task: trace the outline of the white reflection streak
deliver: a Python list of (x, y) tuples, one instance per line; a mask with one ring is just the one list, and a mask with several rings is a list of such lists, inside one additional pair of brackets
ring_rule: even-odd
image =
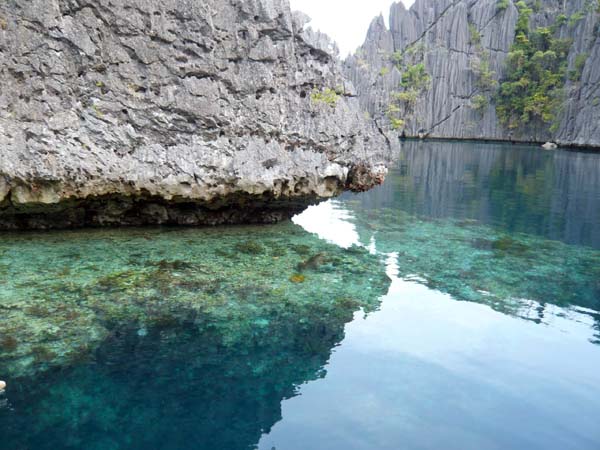
[[(297, 225), (327, 241), (343, 248), (348, 248), (354, 245), (368, 249), (371, 254), (380, 255), (384, 258), (386, 274), (392, 281), (387, 296), (400, 293), (407, 289), (407, 284), (415, 283), (426, 286), (426, 279), (416, 274), (410, 274), (399, 278), (398, 252), (378, 252), (375, 234), (371, 235), (368, 245), (361, 243), (359, 234), (353, 221), (354, 217), (351, 211), (345, 208), (343, 202), (332, 200), (320, 204), (309, 207), (306, 211), (292, 219)], [(566, 308), (549, 304), (542, 304), (534, 300), (518, 298), (509, 299), (515, 307), (513, 314), (523, 319), (538, 320), (542, 323), (565, 332), (574, 333), (581, 333), (584, 328), (587, 339), (593, 339), (588, 330), (593, 329), (594, 321), (590, 314), (599, 314), (596, 311), (580, 307), (572, 307)], [(485, 295), (490, 293), (480, 292)]]
[(519, 305), (516, 311), (517, 316), (525, 319), (536, 320), (543, 324), (547, 325), (565, 332), (573, 332), (575, 328), (593, 329), (595, 322), (593, 316), (598, 314), (599, 312), (589, 308), (571, 307), (566, 308), (548, 303), (542, 303), (529, 299), (519, 298), (517, 299), (511, 299)]
[(310, 207), (302, 213), (293, 218), (293, 222), (302, 227), (308, 232), (316, 234), (320, 238), (343, 248), (348, 248), (354, 245), (366, 248), (371, 254), (384, 256), (385, 260), (386, 275), (393, 281), (398, 280), (399, 270), (398, 261), (399, 254), (395, 252), (386, 253), (378, 252), (376, 242), (375, 234), (371, 235), (368, 245), (362, 244), (355, 225), (351, 222), (354, 218), (353, 214), (348, 210), (344, 208), (343, 203), (333, 200), (316, 205)]
[(394, 280), (398, 278), (399, 274), (399, 269), (398, 260), (399, 254), (396, 252), (392, 252), (387, 254), (386, 255), (385, 265), (386, 269), (386, 274), (390, 279)]
[(375, 237), (373, 234), (370, 239), (369, 245), (367, 247), (368, 250), (371, 255), (376, 255), (377, 253), (376, 246), (376, 242)]
[(311, 206), (302, 213), (296, 216), (292, 219), (294, 223), (300, 226), (309, 232), (317, 235), (322, 239), (339, 246), (343, 248), (348, 248), (354, 245), (361, 245), (358, 233), (355, 226), (351, 221), (354, 218), (351, 212), (342, 207), (341, 203), (331, 200), (317, 205)]

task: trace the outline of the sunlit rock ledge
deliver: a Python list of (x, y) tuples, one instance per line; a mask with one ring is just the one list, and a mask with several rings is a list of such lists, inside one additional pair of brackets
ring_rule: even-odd
[(271, 222), (287, 217), (322, 199), (333, 197), (348, 189), (362, 191), (383, 181), (386, 141), (359, 111), (352, 85), (340, 75), (335, 46), (323, 35), (304, 28), (306, 16), (291, 12), (287, 1), (263, 0), (186, 2), (178, 0), (136, 2), (129, 0), (95, 0), (86, 2), (56, 0), (3, 3), (0, 7), (0, 168), (0, 229), (39, 228), (126, 224), (212, 224), (250, 222)]

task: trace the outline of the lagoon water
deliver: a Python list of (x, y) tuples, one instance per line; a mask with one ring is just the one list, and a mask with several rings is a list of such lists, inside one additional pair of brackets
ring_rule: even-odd
[(599, 449), (600, 441), (600, 154), (541, 150), (532, 147), (475, 143), (407, 142), (396, 156), (385, 185), (361, 195), (350, 195), (312, 207), (291, 222), (272, 226), (205, 229), (125, 229), (3, 234), (0, 243), (0, 377), (9, 383), (0, 400), (0, 449), (140, 449), (267, 450), (440, 449)]

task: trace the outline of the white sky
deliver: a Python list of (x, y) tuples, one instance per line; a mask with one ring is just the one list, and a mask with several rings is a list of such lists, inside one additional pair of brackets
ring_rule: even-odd
[[(382, 12), (387, 24), (389, 15), (389, 9), (394, 0), (290, 0), (292, 9), (301, 11), (307, 14), (313, 19), (310, 25), (314, 28), (326, 33), (337, 41), (342, 58), (363, 44), (370, 21)], [(407, 7), (413, 4), (415, 0), (402, 0)]]

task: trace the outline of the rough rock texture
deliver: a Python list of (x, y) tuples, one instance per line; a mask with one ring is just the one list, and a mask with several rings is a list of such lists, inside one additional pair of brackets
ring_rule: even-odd
[[(268, 222), (286, 217), (318, 199), (334, 196), (347, 188), (362, 189), (381, 180), (382, 169), (372, 151), (383, 151), (387, 144), (380, 133), (363, 118), (349, 83), (341, 76), (333, 45), (325, 36), (305, 29), (306, 16), (291, 12), (287, 0), (5, 0), (0, 3), (0, 228), (37, 228), (63, 226), (158, 223), (203, 224), (246, 222)], [(320, 100), (313, 93), (337, 90), (334, 103)]]
[[(558, 130), (551, 132), (549, 126), (533, 127), (512, 134), (499, 123), (495, 110), (493, 89), (487, 91), (480, 86), (477, 70), (483, 60), (487, 60), (494, 79), (498, 81), (504, 77), (507, 54), (514, 40), (518, 12), (515, 0), (509, 0), (506, 10), (498, 9), (498, 0), (417, 0), (408, 11), (400, 1), (391, 7), (388, 30), (382, 16), (375, 18), (371, 25), (364, 45), (345, 61), (345, 71), (358, 90), (362, 107), (372, 115), (382, 128), (389, 130), (390, 124), (386, 112), (402, 79), (402, 73), (393, 62), (393, 52), (404, 53), (403, 62), (408, 65), (423, 62), (431, 78), (430, 88), (421, 93), (406, 121), (405, 132), (416, 137), (420, 131), (432, 137), (516, 140), (540, 142), (555, 140), (562, 144), (600, 146), (600, 14), (590, 6), (590, 0), (540, 0), (538, 10), (531, 16), (531, 27), (547, 26), (553, 23), (560, 13), (570, 17), (585, 10), (585, 18), (573, 24), (566, 23), (560, 28), (559, 35), (574, 40), (569, 55), (569, 70), (574, 68), (577, 55), (588, 53), (580, 80), (576, 82), (568, 81), (565, 86), (565, 101)], [(473, 107), (473, 98), (479, 95), (486, 97), (489, 103), (481, 111)], [(480, 43), (473, 43), (472, 34), (475, 30), (480, 37)]]

